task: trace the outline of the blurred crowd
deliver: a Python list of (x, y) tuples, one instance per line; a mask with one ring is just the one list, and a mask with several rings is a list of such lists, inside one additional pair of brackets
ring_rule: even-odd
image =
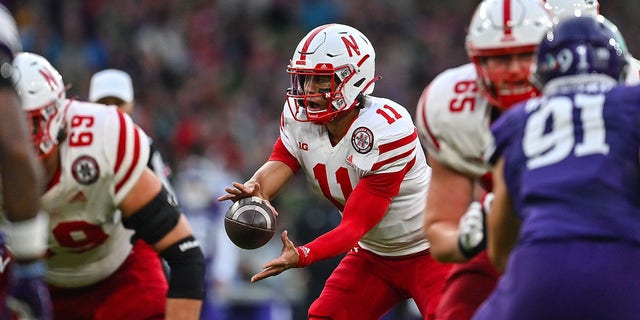
[[(338, 22), (354, 26), (368, 36), (376, 49), (378, 72), (383, 78), (376, 85), (375, 95), (389, 97), (413, 112), (422, 88), (440, 71), (467, 62), (464, 46), (465, 29), (477, 0), (436, 1), (410, 0), (387, 1), (383, 0), (163, 0), (7, 0), (2, 1), (16, 16), (25, 50), (46, 56), (61, 73), (70, 86), (66, 96), (86, 100), (91, 74), (106, 68), (123, 69), (132, 76), (137, 104), (133, 118), (153, 138), (173, 172), (173, 178), (184, 208), (194, 218), (212, 222), (196, 224), (202, 227), (215, 226), (219, 232), (198, 230), (204, 238), (221, 234), (220, 218), (227, 205), (216, 203), (215, 199), (231, 181), (244, 181), (268, 156), (278, 133), (279, 119), (288, 82), (285, 68), (299, 39), (317, 25)], [(275, 205), (282, 214), (278, 228), (298, 229), (289, 233), (299, 242), (336, 224), (339, 216), (325, 201), (308, 193), (302, 178), (284, 190)], [(242, 283), (265, 262), (278, 255), (281, 245), (277, 235), (267, 247), (249, 253), (222, 246), (226, 239), (218, 237), (207, 250), (221, 262), (212, 273), (212, 283), (239, 276)], [(620, 27), (633, 54), (637, 57), (640, 52), (639, 25), (634, 22), (640, 11), (631, 0), (602, 1), (601, 13)], [(324, 268), (293, 273), (287, 278), (265, 283), (278, 288), (290, 303), (306, 306), (305, 293), (315, 294), (314, 280), (324, 281)], [(254, 286), (245, 291), (226, 294), (262, 298)], [(281, 309), (273, 308), (265, 313), (273, 315)]]
[(290, 1), (280, 0), (159, 1), (95, 0), (86, 1), (20, 0), (7, 3), (16, 16), (26, 50), (44, 55), (55, 65), (70, 85), (68, 96), (86, 99), (90, 76), (95, 72), (108, 67), (121, 69), (130, 73), (133, 79), (138, 104), (134, 118), (153, 137), (171, 166), (176, 168), (189, 154), (198, 153), (241, 173), (248, 173), (264, 161), (278, 132), (278, 121), (288, 83), (285, 68), (299, 39), (316, 25), (337, 21), (356, 26), (369, 36), (377, 51), (378, 73), (384, 77), (377, 85), (377, 94), (388, 96), (409, 107), (415, 105), (420, 90), (426, 82), (445, 67), (462, 63), (466, 58), (462, 45), (465, 25), (475, 4), (470, 0), (444, 2), (357, 0), (353, 1), (321, 0)]

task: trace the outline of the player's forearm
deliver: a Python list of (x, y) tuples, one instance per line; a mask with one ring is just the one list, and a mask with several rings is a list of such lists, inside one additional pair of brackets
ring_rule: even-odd
[(189, 299), (184, 299), (171, 298), (167, 299), (165, 319), (170, 320), (187, 320), (191, 319), (195, 320), (200, 319), (200, 317), (202, 302), (201, 300)]
[(508, 259), (512, 250), (515, 246), (519, 235), (520, 225), (520, 220), (513, 211), (512, 205), (503, 176), (504, 159), (501, 159), (494, 169), (494, 194), (495, 196), (490, 209), (491, 214), (488, 215), (488, 233), (489, 231), (487, 250), (490, 259), (498, 271), (504, 271)]
[(11, 186), (2, 188), (5, 212), (9, 220), (14, 221), (21, 221), (35, 217), (38, 212), (40, 201), (40, 197), (43, 190), (41, 182), (41, 168), (37, 162), (36, 156), (26, 151), (3, 156), (3, 158), (0, 162), (2, 167), (11, 169), (2, 171), (1, 177), (3, 186)]
[(20, 109), (17, 97), (14, 93), (6, 89), (0, 89), (0, 97), (3, 101), (0, 122), (0, 164), (2, 185), (6, 186), (2, 190), (5, 211), (8, 218), (13, 221), (19, 221), (35, 217), (38, 211), (41, 193), (43, 189), (43, 169), (32, 149), (26, 130), (27, 125), (23, 122), (24, 114)]
[(431, 253), (436, 260), (443, 262), (462, 262), (467, 260), (460, 251), (458, 245), (459, 229), (458, 229), (460, 217), (464, 214), (472, 200), (472, 194), (474, 186), (474, 180), (451, 169), (440, 163), (435, 158), (430, 157), (432, 168), (432, 177), (427, 196), (426, 206), (424, 218), (424, 233), (431, 245)]
[(358, 241), (377, 224), (381, 221), (388, 209), (391, 201), (390, 197), (379, 195), (371, 191), (365, 180), (362, 180), (360, 184), (356, 187), (348, 200), (343, 213), (343, 217), (341, 223), (334, 229), (324, 234), (305, 246), (308, 250), (300, 249), (301, 254), (298, 266), (305, 266), (315, 262), (333, 257), (345, 252), (356, 246)]
[(272, 200), (291, 177), (294, 173), (287, 165), (279, 161), (267, 161), (262, 167), (258, 169), (248, 181), (255, 181), (259, 183), (262, 197), (267, 200)]

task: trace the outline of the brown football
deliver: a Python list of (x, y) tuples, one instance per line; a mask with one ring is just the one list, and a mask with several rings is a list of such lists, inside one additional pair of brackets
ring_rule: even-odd
[(276, 220), (274, 212), (264, 199), (255, 196), (241, 199), (233, 204), (227, 211), (225, 215), (224, 222), (225, 230), (230, 240), (237, 246), (243, 249), (252, 250), (263, 246), (273, 237), (276, 227)]

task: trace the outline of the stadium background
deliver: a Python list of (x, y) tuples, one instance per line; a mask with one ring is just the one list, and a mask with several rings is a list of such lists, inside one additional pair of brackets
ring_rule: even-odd
[[(464, 48), (465, 28), (478, 1), (466, 0), (440, 1), (408, 0), (387, 1), (379, 0), (220, 0), (216, 1), (184, 0), (159, 1), (155, 0), (18, 0), (2, 1), (16, 17), (25, 49), (45, 56), (59, 70), (70, 87), (66, 96), (86, 100), (91, 74), (105, 68), (118, 68), (129, 72), (133, 79), (137, 104), (134, 119), (154, 140), (172, 170), (172, 177), (186, 212), (198, 223), (199, 231), (207, 244), (211, 268), (208, 280), (212, 299), (206, 312), (209, 319), (300, 319), (309, 300), (317, 294), (336, 259), (301, 270), (293, 270), (258, 285), (247, 285), (247, 279), (265, 262), (279, 254), (280, 242), (277, 236), (263, 249), (244, 251), (228, 246), (218, 219), (229, 204), (216, 203), (215, 198), (232, 179), (244, 181), (265, 161), (278, 134), (278, 123), (288, 79), (285, 69), (293, 50), (304, 34), (317, 25), (334, 22), (352, 25), (368, 36), (377, 51), (377, 73), (384, 77), (376, 85), (375, 95), (392, 98), (413, 112), (422, 89), (439, 71), (468, 62)], [(281, 194), (275, 204), (281, 213), (278, 229), (289, 229), (294, 242), (302, 244), (338, 222), (338, 213), (323, 200), (309, 193), (303, 177), (297, 177)], [(639, 23), (640, 10), (631, 0), (601, 1), (601, 12), (622, 29), (631, 52), (640, 52)], [(411, 311), (400, 306), (387, 319), (412, 319)]]

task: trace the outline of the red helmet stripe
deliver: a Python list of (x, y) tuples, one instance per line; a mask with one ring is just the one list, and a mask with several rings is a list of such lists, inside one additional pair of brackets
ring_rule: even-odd
[(357, 64), (358, 68), (359, 67), (371, 56), (368, 54), (366, 54)]
[(299, 53), (301, 54), (300, 58), (300, 62), (306, 60), (306, 54), (311, 43), (318, 33), (319, 33), (326, 28), (332, 25), (333, 24), (327, 24), (315, 28), (310, 34), (308, 38), (306, 40), (304, 44)]
[(504, 0), (503, 5), (504, 3), (503, 10), (503, 15), (504, 35), (506, 37), (511, 37), (512, 33), (511, 10), (511, 0)]

